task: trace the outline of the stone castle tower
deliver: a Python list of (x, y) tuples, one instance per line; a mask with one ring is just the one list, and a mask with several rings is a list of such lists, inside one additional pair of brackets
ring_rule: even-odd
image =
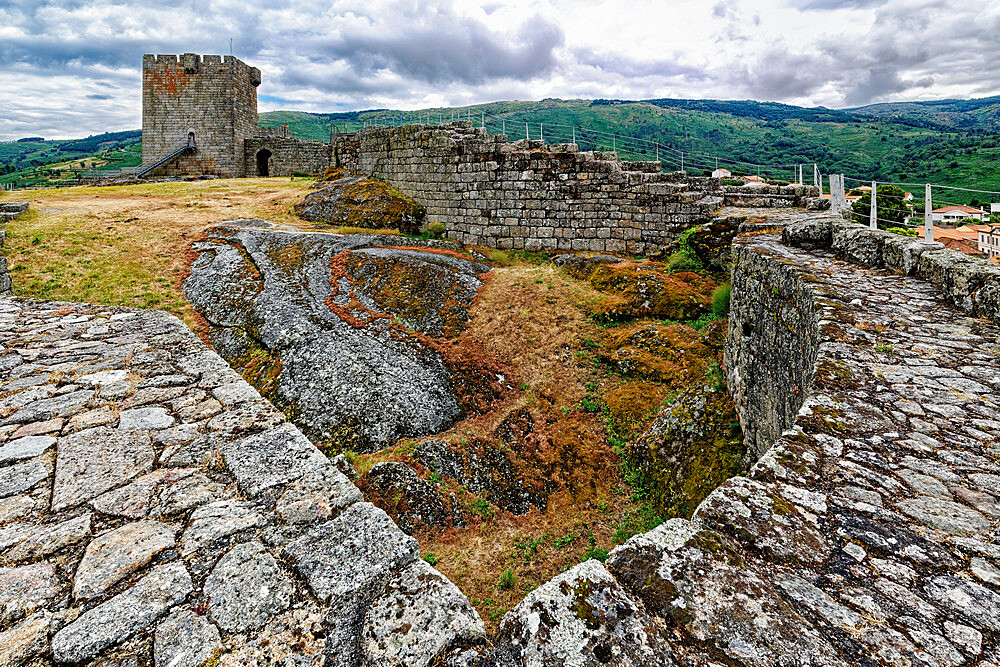
[(257, 87), (261, 82), (261, 71), (231, 56), (186, 54), (180, 55), (143, 55), (143, 165), (157, 164), (156, 174), (169, 176), (207, 174), (225, 177), (242, 177), (247, 175), (244, 143), (257, 132)]

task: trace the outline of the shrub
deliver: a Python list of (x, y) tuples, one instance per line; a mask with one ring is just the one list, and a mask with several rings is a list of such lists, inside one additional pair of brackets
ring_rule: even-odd
[(700, 267), (700, 263), (693, 257), (683, 250), (679, 250), (671, 254), (666, 263), (666, 268), (669, 273), (687, 271), (697, 271)]
[(730, 305), (731, 287), (730, 283), (725, 283), (718, 286), (714, 291), (712, 295), (712, 305), (713, 311), (716, 315), (721, 317), (728, 313)]
[(423, 556), (423, 560), (432, 566), (436, 565), (439, 561), (439, 560), (433, 552), (428, 552)]
[(513, 588), (516, 583), (516, 577), (510, 568), (503, 571), (497, 582), (496, 587), (500, 590), (508, 590)]
[(915, 228), (903, 227), (888, 227), (886, 231), (896, 234), (901, 235), (913, 237), (917, 237), (918, 233)]
[(427, 224), (426, 229), (427, 232), (432, 238), (439, 239), (443, 237), (446, 230), (444, 223), (434, 221)]

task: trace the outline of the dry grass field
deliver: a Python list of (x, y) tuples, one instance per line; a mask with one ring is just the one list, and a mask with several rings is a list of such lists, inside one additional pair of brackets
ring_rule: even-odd
[(85, 186), (0, 193), (0, 201), (30, 201), (31, 211), (8, 224), (4, 255), (8, 258), (15, 292), (19, 296), (161, 309), (173, 313), (193, 327), (195, 313), (181, 293), (181, 283), (188, 270), (190, 245), (212, 224), (235, 218), (263, 218), (277, 222), (301, 225), (291, 207), (305, 195), (312, 179), (229, 179), (101, 187)]

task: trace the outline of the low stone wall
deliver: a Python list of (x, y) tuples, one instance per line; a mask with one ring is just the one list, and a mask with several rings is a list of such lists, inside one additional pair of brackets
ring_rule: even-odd
[(245, 175), (250, 176), (259, 176), (258, 154), (263, 150), (270, 151), (269, 176), (288, 176), (294, 173), (321, 174), (330, 166), (332, 158), (332, 145), (324, 142), (299, 140), (289, 137), (258, 137), (246, 139), (244, 145)]
[[(0, 202), (0, 251), (5, 246), (6, 232), (5, 226), (7, 222), (16, 218), (26, 212), (29, 208), (29, 202)], [(0, 297), (12, 295), (12, 282), (9, 270), (8, 259), (4, 256), (0, 254)]]
[(745, 239), (734, 242), (731, 253), (733, 267), (729, 324), (725, 360), (728, 381), (744, 433), (748, 452), (755, 460), (765, 453), (792, 424), (811, 385), (819, 344), (819, 318), (814, 306), (810, 285), (805, 284), (795, 263), (778, 261), (761, 255)]
[(878, 230), (830, 216), (819, 216), (785, 227), (782, 240), (787, 244), (807, 248), (827, 248), (843, 259), (863, 266), (886, 269), (927, 280), (937, 288), (950, 304), (966, 312), (1000, 321), (1000, 265), (945, 248), (940, 243), (926, 243), (922, 240)]
[[(673, 653), (682, 664), (732, 663), (759, 665), (1000, 664), (997, 630), (1000, 625), (999, 445), (1000, 326), (956, 312), (927, 281), (849, 265), (824, 252), (810, 252), (782, 245), (775, 234), (759, 229), (736, 241), (730, 359), (741, 367), (729, 370), (746, 417), (776, 413), (763, 431), (787, 427), (746, 475), (725, 481), (699, 507), (690, 521), (676, 518), (612, 551), (606, 565), (618, 583), (671, 625)], [(765, 381), (747, 376), (769, 361), (774, 365)]]
[(427, 208), (428, 220), (445, 223), (449, 237), (463, 244), (538, 251), (566, 250), (650, 254), (672, 245), (684, 230), (706, 222), (717, 208), (726, 204), (753, 206), (823, 206), (822, 200), (810, 201), (818, 194), (815, 188), (802, 186), (724, 187), (720, 180), (662, 173), (659, 162), (622, 162), (614, 152), (580, 152), (575, 144), (550, 144), (529, 140), (510, 142), (505, 135), (491, 135), (464, 122), (441, 127), (413, 125), (394, 128), (372, 128), (334, 140), (334, 166), (383, 179)]

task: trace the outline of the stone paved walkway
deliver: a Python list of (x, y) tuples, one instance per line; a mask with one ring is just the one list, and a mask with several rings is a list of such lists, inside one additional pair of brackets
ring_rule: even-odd
[(450, 582), (417, 557), (417, 545), (380, 510), (362, 501), (360, 491), (290, 423), (177, 319), (161, 312), (0, 298), (0, 665), (83, 663), (195, 667), (214, 657), (219, 665), (322, 664), (325, 652), (330, 664), (395, 664), (416, 647), (429, 659), (451, 647), (482, 642), (483, 625), (465, 598)]
[[(946, 306), (927, 282), (843, 263), (828, 254), (784, 247), (776, 235), (741, 238), (747, 281), (759, 283), (760, 313), (788, 326), (780, 309), (769, 310), (768, 295), (794, 310), (787, 296), (792, 290), (767, 271), (779, 266), (816, 298), (820, 334), (815, 385), (793, 425), (745, 477), (729, 479), (701, 505), (692, 521), (673, 520), (613, 551), (607, 566), (620, 582), (679, 630), (671, 640), (677, 656), (704, 665), (718, 656), (749, 664), (998, 665), (1000, 618), (1000, 325), (965, 316)], [(746, 346), (767, 347), (747, 333)], [(771, 369), (779, 377), (786, 368)]]

